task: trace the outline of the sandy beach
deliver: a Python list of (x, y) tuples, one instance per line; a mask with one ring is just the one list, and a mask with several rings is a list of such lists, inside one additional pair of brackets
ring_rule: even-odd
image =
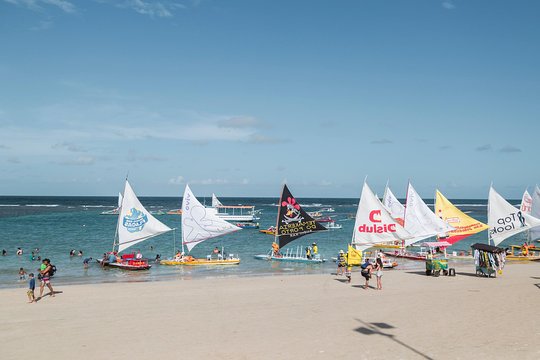
[(384, 273), (382, 291), (362, 289), (363, 278), (355, 271), (351, 285), (335, 275), (311, 275), (207, 279), (137, 283), (58, 286), (56, 297), (46, 296), (36, 304), (26, 304), (26, 289), (5, 289), (0, 291), (0, 333), (2, 359), (23, 359), (35, 350), (50, 358), (109, 359), (180, 358), (267, 359), (423, 359), (490, 359), (495, 358), (540, 359), (540, 349), (537, 344), (540, 333), (540, 325), (535, 308), (540, 292), (540, 263), (507, 265), (503, 275), (493, 279), (473, 277), (473, 266), (464, 266), (455, 277), (428, 277), (419, 272), (390, 270)]

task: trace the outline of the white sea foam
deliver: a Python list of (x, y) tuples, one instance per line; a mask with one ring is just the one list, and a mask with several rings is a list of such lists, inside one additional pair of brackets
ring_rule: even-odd
[(21, 205), (15, 204), (0, 204), (0, 207), (18, 207)]
[(61, 205), (57, 204), (27, 204), (24, 206), (31, 207), (57, 207)]

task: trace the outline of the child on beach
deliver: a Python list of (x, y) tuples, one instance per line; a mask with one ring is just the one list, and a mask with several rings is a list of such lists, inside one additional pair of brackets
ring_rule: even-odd
[(374, 268), (377, 281), (377, 288), (378, 290), (382, 290), (382, 283), (383, 267), (383, 263), (381, 257), (377, 257), (375, 268)]
[(18, 274), (19, 274), (19, 280), (24, 280), (26, 279), (26, 275), (27, 275), (26, 271), (21, 267)]
[(351, 281), (352, 270), (352, 266), (348, 264), (347, 265), (345, 275), (347, 279), (347, 283), (350, 283)]
[(29, 298), (29, 303), (35, 302), (35, 297), (34, 293), (35, 287), (35, 282), (34, 275), (35, 274), (31, 273), (29, 275), (29, 288), (27, 292), (28, 300)]

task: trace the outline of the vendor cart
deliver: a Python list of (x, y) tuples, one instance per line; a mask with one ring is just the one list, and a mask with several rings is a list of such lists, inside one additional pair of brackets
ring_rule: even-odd
[(432, 275), (436, 277), (440, 276), (441, 270), (445, 276), (448, 275), (448, 260), (446, 259), (427, 259), (426, 262), (426, 275), (428, 276)]
[(496, 277), (498, 270), (501, 274), (504, 266), (505, 258), (505, 249), (490, 245), (479, 243), (472, 245), (475, 262), (476, 275), (490, 278), (491, 276)]

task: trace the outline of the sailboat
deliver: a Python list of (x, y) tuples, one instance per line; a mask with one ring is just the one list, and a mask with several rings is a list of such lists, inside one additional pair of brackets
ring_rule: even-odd
[[(379, 199), (373, 192), (365, 181), (363, 187), (355, 219), (355, 224), (352, 236), (352, 244), (356, 250), (363, 251), (378, 243), (387, 243), (402, 242), (412, 236), (397, 222)], [(383, 267), (393, 267), (398, 265), (394, 262), (386, 261), (383, 258)], [(387, 254), (393, 256), (396, 254)]]
[[(396, 197), (391, 190), (387, 183), (382, 199), (382, 203), (387, 211), (388, 211), (397, 223), (403, 226), (405, 209), (404, 205), (400, 203)], [(401, 241), (395, 241), (391, 243), (378, 243), (373, 245), (373, 247), (380, 248), (394, 248), (398, 249), (401, 248), (405, 248)]]
[(272, 250), (267, 254), (259, 255), (255, 255), (256, 259), (276, 261), (283, 261), (307, 263), (321, 263), (325, 261), (318, 253), (311, 257), (307, 257), (304, 251), (298, 247), (296, 250), (288, 248), (283, 254), (282, 251), (283, 247), (289, 243), (305, 235), (320, 231), (324, 231), (328, 230), (305, 212), (291, 193), (286, 185), (284, 184), (281, 196), (279, 203), (275, 236)]
[(118, 215), (119, 213), (122, 202), (123, 197), (121, 193), (119, 193), (118, 196), (118, 203), (117, 208), (110, 210), (101, 212), (100, 214), (103, 215)]
[(232, 254), (223, 257), (223, 249), (215, 251), (214, 255), (209, 255), (203, 259), (185, 255), (184, 246), (187, 247), (188, 253), (198, 244), (206, 240), (240, 230), (242, 229), (216, 216), (215, 212), (211, 211), (199, 202), (192, 192), (188, 185), (186, 185), (182, 203), (182, 221), (181, 225), (182, 231), (182, 252), (177, 253), (174, 259), (162, 260), (159, 264), (166, 265), (186, 265), (190, 266), (203, 265), (236, 265), (240, 263), (239, 257)]
[[(488, 215), (489, 235), (488, 242), (492, 242), (494, 246), (498, 246), (504, 240), (512, 236), (531, 229), (540, 226), (540, 219), (534, 217), (518, 209), (509, 203), (491, 186), (489, 191), (488, 204)], [(540, 249), (536, 250), (525, 246), (513, 245), (511, 254), (506, 255), (506, 259), (511, 260), (521, 260), (525, 261), (540, 260)], [(534, 203), (534, 193), (533, 195), (533, 205)]]
[(533, 201), (532, 197), (528, 191), (527, 188), (524, 192), (520, 205), (520, 211), (522, 211), (522, 213), (526, 213), (530, 215), (531, 214), (532, 206), (532, 201)]
[(125, 254), (120, 256), (119, 254), (130, 247), (143, 241), (161, 234), (171, 231), (172, 229), (155, 218), (145, 209), (138, 199), (126, 178), (125, 186), (119, 209), (119, 213), (115, 237), (113, 244), (113, 251), (107, 254), (109, 256), (96, 260), (104, 266), (114, 267), (129, 270), (145, 270), (151, 267), (147, 259), (143, 259), (139, 252), (138, 254)]
[(448, 232), (450, 232), (456, 229), (434, 214), (432, 210), (425, 203), (413, 187), (409, 181), (408, 187), (404, 218), (404, 227), (413, 237), (405, 241), (406, 246), (412, 245), (414, 243), (427, 238), (436, 236), (441, 237), (446, 237)]
[(465, 214), (454, 205), (438, 190), (436, 190), (435, 211), (436, 215), (441, 219), (446, 222), (455, 229), (450, 231), (443, 237), (439, 237), (440, 240), (444, 240), (452, 245), (472, 235), (485, 230), (489, 228), (489, 226)]

